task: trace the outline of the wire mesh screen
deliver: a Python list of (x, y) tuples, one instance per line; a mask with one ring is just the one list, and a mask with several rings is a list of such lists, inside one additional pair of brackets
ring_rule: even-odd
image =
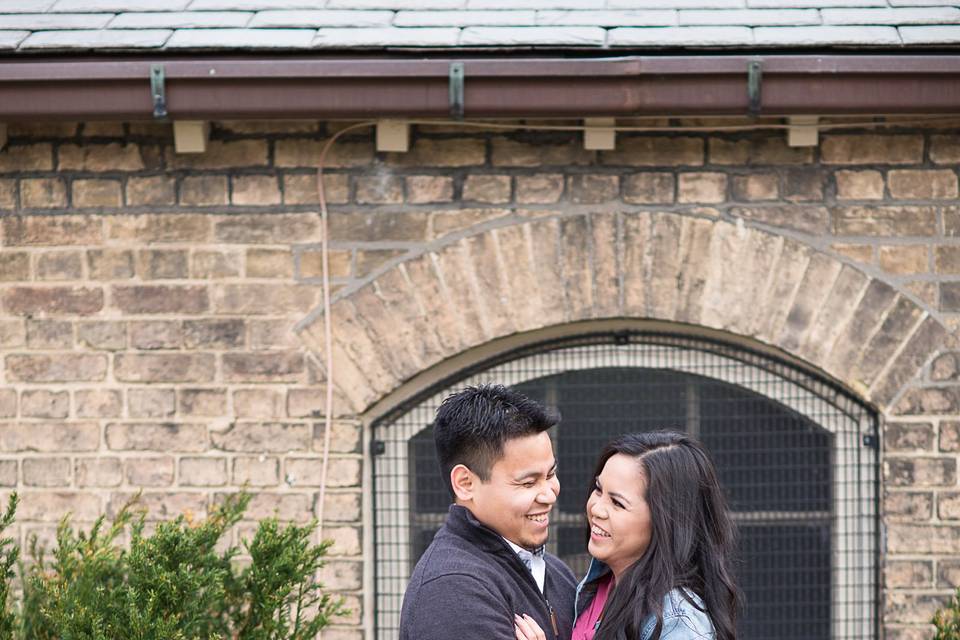
[(471, 369), (374, 424), (374, 515), (377, 639), (396, 638), (403, 593), (411, 570), (443, 521), (450, 502), (436, 463), (431, 427), (436, 408), (448, 394), (471, 383), (501, 382), (560, 410), (563, 422), (552, 432), (562, 490), (552, 518), (548, 550), (560, 556), (580, 576), (587, 566), (584, 508), (599, 450), (614, 436), (628, 432), (669, 428), (697, 435), (713, 456), (739, 532), (736, 574), (748, 602), (740, 625), (741, 638), (865, 639), (877, 637), (877, 603), (878, 517), (876, 419), (866, 408), (840, 390), (785, 363), (749, 351), (716, 342), (659, 334), (619, 334), (595, 335), (531, 347)]

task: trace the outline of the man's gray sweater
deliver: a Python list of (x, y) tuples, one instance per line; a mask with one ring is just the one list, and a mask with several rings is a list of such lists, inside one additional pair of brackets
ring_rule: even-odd
[(514, 613), (527, 614), (534, 618), (544, 631), (548, 640), (569, 640), (572, 634), (573, 608), (576, 581), (570, 569), (555, 556), (545, 553), (546, 571), (542, 594), (531, 573), (502, 537), (482, 524), (464, 507), (452, 504), (445, 522), (417, 564), (408, 584), (402, 607), (399, 640), (515, 640)]

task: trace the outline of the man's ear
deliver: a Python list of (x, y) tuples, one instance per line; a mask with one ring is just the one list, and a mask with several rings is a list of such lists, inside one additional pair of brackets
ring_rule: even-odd
[(451, 469), (450, 475), (451, 485), (457, 501), (462, 502), (468, 502), (472, 500), (475, 484), (478, 480), (477, 478), (469, 468), (462, 464), (458, 464)]

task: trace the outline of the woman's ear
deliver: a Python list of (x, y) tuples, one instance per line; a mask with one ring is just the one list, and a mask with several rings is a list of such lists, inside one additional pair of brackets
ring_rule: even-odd
[(450, 475), (451, 485), (456, 498), (458, 502), (468, 502), (472, 500), (475, 482), (478, 480), (470, 469), (462, 464), (458, 464), (451, 469)]

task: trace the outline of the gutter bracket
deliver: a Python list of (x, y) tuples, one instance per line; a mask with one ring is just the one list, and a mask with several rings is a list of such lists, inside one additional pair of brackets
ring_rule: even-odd
[(762, 84), (762, 60), (758, 57), (750, 59), (748, 66), (748, 113), (751, 117), (755, 117), (759, 115), (761, 108)]
[(168, 116), (166, 101), (165, 74), (164, 66), (161, 64), (152, 64), (150, 70), (151, 94), (153, 106), (153, 117), (156, 119), (164, 119)]
[(449, 76), (449, 97), (450, 115), (454, 120), (461, 121), (464, 119), (464, 63), (460, 62), (450, 63)]

